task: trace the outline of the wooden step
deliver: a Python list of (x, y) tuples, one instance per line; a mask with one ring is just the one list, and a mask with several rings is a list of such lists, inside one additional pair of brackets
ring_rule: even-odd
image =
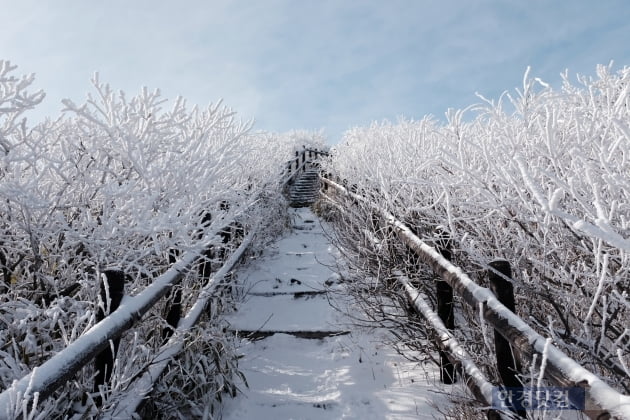
[(259, 340), (278, 334), (285, 334), (304, 339), (321, 339), (329, 337), (333, 337), (350, 334), (350, 331), (283, 331), (261, 330), (252, 331), (242, 330), (228, 330), (232, 333), (241, 337), (249, 339), (253, 341)]

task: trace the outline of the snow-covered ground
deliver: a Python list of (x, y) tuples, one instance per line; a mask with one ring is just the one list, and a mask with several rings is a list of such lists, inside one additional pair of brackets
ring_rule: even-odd
[[(240, 368), (246, 376), (249, 387), (241, 385), (242, 394), (226, 402), (223, 408), (223, 418), (228, 420), (245, 419), (426, 419), (443, 417), (436, 408), (446, 411), (452, 387), (439, 384), (439, 371), (433, 365), (423, 366), (407, 361), (383, 343), (386, 332), (364, 331), (352, 325), (350, 319), (335, 307), (343, 306), (343, 299), (336, 299), (344, 290), (335, 271), (338, 255), (327, 239), (320, 221), (308, 208), (291, 209), (294, 222), (294, 231), (267, 249), (263, 255), (238, 276), (246, 294), (238, 310), (228, 318), (234, 330), (257, 331), (259, 336), (269, 335), (261, 340), (242, 340)], [(320, 338), (299, 338), (316, 332), (339, 335)]]

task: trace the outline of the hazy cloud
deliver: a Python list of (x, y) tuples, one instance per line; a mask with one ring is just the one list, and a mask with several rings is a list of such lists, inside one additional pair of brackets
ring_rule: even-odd
[(428, 113), (441, 117), (448, 107), (462, 108), (476, 101), (475, 91), (492, 98), (519, 85), (526, 67), (531, 64), (535, 75), (556, 84), (561, 70), (592, 74), (596, 64), (615, 59), (618, 66), (630, 64), (630, 52), (626, 46), (630, 33), (630, 2), (618, 0), (597, 3), (587, 0), (567, 2), (486, 0), (433, 2), (428, 0), (356, 1), (309, 1), (271, 0), (251, 2), (216, 1), (111, 1), (98, 3), (69, 0), (50, 2), (0, 0), (2, 35), (0, 39), (0, 57), (11, 60), (25, 72), (37, 72), (37, 86), (46, 89), (49, 98), (41, 111), (56, 115), (62, 97), (81, 100), (90, 88), (89, 79), (95, 70), (115, 88), (134, 94), (142, 85), (161, 89), (167, 97), (182, 95), (192, 103), (204, 106), (221, 98), (246, 118), (256, 117), (260, 129), (275, 130), (327, 128), (333, 138), (348, 127), (403, 115), (419, 119)]

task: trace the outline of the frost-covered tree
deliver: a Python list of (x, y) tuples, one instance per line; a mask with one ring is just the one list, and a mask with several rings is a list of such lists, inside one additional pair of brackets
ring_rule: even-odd
[[(19, 116), (42, 101), (43, 92), (28, 93), (33, 76), (14, 76), (15, 66), (0, 60), (0, 325), (0, 392), (93, 326), (98, 308), (101, 273), (114, 268), (126, 273), (126, 294), (136, 294), (167, 268), (174, 258), (212, 238), (211, 234), (230, 224), (244, 230), (258, 229), (258, 246), (283, 225), (284, 200), (281, 195), (281, 176), (295, 149), (312, 140), (303, 135), (281, 135), (253, 132), (251, 123), (238, 120), (236, 113), (220, 102), (205, 108), (189, 107), (181, 97), (171, 103), (146, 87), (133, 98), (114, 90), (95, 75), (92, 81), (93, 91), (82, 105), (65, 99), (63, 116), (31, 127)], [(162, 327), (161, 304), (143, 323), (128, 333), (121, 347), (121, 361), (112, 381), (113, 401), (129, 379), (145, 368), (155, 347), (161, 345), (161, 336), (154, 332)], [(211, 376), (200, 387), (211, 393), (220, 391), (235, 367), (228, 340), (217, 319), (190, 333), (191, 347), (219, 350), (221, 385)], [(72, 405), (91, 390), (91, 368), (87, 368), (75, 380), (73, 385), (61, 389), (55, 397), (35, 408), (41, 412), (72, 413)], [(183, 290), (184, 309), (191, 304), (201, 284), (194, 272), (178, 286)], [(178, 365), (183, 373), (195, 366), (214, 366), (215, 355), (201, 361), (187, 357)], [(218, 255), (208, 254), (214, 268), (221, 263)], [(216, 246), (232, 247), (216, 235)], [(163, 404), (176, 404), (172, 400), (162, 399)], [(176, 381), (176, 370), (168, 377)]]
[[(630, 67), (613, 72), (610, 66), (598, 66), (596, 78), (579, 77), (572, 83), (566, 73), (561, 89), (557, 90), (526, 73), (522, 88), (495, 101), (483, 99), (484, 103), (462, 111), (449, 110), (446, 125), (429, 118), (418, 121), (402, 120), (395, 124), (386, 122), (348, 131), (336, 150), (328, 170), (339, 175), (352, 188), (406, 222), (420, 236), (431, 240), (438, 228), (454, 239), (456, 262), (483, 284), (489, 261), (502, 257), (513, 264), (519, 314), (583, 365), (596, 372), (624, 393), (630, 391), (630, 252)], [(374, 222), (371, 209), (358, 203), (340, 218), (353, 257), (377, 277), (386, 278), (406, 252), (378, 221)], [(421, 283), (429, 294), (435, 289), (430, 277)], [(474, 310), (470, 321), (479, 320)]]
[(30, 93), (28, 89), (34, 80), (34, 74), (29, 75), (15, 76), (11, 73), (18, 67), (5, 60), (0, 60), (0, 143), (1, 151), (6, 155), (12, 149), (11, 138), (16, 131), (20, 129), (25, 130), (26, 124), (25, 120), (19, 118), (24, 112), (37, 106), (44, 98), (44, 94), (42, 90)]

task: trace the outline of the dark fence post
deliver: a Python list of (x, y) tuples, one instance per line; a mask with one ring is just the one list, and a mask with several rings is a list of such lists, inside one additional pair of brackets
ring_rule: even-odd
[(219, 248), (218, 257), (221, 261), (225, 260), (228, 254), (227, 249), (232, 238), (232, 231), (231, 226), (227, 226), (218, 233), (221, 238), (221, 242), (223, 245)]
[[(203, 251), (201, 259), (197, 269), (198, 275), (205, 280), (209, 279), (211, 272), (212, 264), (211, 262), (214, 257), (214, 247), (215, 246), (211, 245)], [(212, 220), (212, 216), (210, 212), (204, 212), (204, 215), (202, 219), (202, 228), (199, 232), (198, 239), (202, 239), (204, 232), (205, 228), (211, 225)], [(289, 172), (291, 169), (291, 164), (289, 164)]]
[(212, 260), (215, 255), (215, 247), (212, 245), (206, 249), (203, 253), (202, 259), (198, 267), (198, 273), (201, 278), (205, 280), (209, 279), (211, 275), (212, 271)]
[(11, 282), (11, 276), (10, 271), (7, 265), (7, 261), (3, 250), (0, 250), (0, 269), (2, 273), (2, 279), (0, 279), (0, 295), (8, 292)]
[[(436, 284), (437, 312), (439, 317), (447, 328), (452, 331), (455, 327), (454, 322), (453, 299), (453, 289), (447, 282), (440, 280)], [(451, 384), (456, 382), (455, 367), (449, 358), (447, 352), (439, 350), (441, 364), (440, 371), (440, 376), (442, 383)], [(436, 243), (436, 247), (439, 253), (446, 259), (450, 261), (452, 257), (452, 243), (447, 232), (441, 228), (437, 230), (438, 239)]]
[[(178, 284), (172, 286), (167, 295), (166, 300), (166, 306), (168, 309), (166, 316), (164, 318), (167, 323), (162, 332), (162, 338), (164, 343), (172, 335), (181, 317), (181, 295), (182, 297), (181, 289)], [(169, 265), (175, 264), (180, 254), (180, 251), (176, 249), (169, 249)], [(202, 223), (206, 223), (206, 217), (204, 216)], [(177, 287), (177, 291), (173, 292), (173, 287)], [(203, 234), (200, 232), (199, 237)]]
[[(119, 270), (108, 270), (103, 273), (104, 277), (100, 283), (100, 296), (104, 306), (99, 308), (97, 312), (96, 321), (99, 322), (117, 309), (124, 295), (124, 289), (125, 273)], [(112, 340), (112, 344), (96, 356), (94, 360), (94, 365), (96, 373), (93, 390), (96, 395), (94, 399), (97, 406), (102, 405), (102, 399), (99, 393), (101, 387), (109, 382), (120, 341), (120, 338)]]
[[(495, 329), (494, 337), (495, 348), (498, 372), (505, 387), (521, 387), (522, 384), (518, 377), (521, 367), (519, 361), (515, 356), (510, 342), (502, 336)], [(500, 302), (511, 311), (515, 313), (515, 301), (512, 281), (508, 280), (512, 278), (512, 274), (510, 263), (505, 260), (496, 260), (489, 263), (490, 269), (488, 273), (490, 284), (490, 288)], [(522, 410), (512, 410), (525, 419), (526, 413)]]
[[(173, 285), (168, 294), (167, 301), (168, 311), (165, 320), (167, 325), (162, 332), (162, 338), (165, 343), (176, 329), (181, 318), (182, 308), (182, 289), (179, 283), (174, 285)], [(172, 288), (176, 288), (174, 292)]]

